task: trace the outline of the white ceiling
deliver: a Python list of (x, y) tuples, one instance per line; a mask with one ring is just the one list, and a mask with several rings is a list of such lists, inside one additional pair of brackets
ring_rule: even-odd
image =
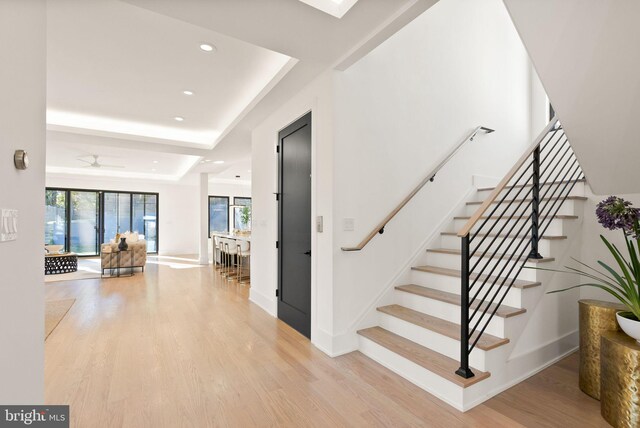
[[(58, 0), (48, 3), (48, 172), (74, 169), (77, 157), (83, 154), (103, 154), (126, 160), (126, 168), (116, 171), (100, 170), (103, 175), (139, 177), (174, 180), (204, 171), (221, 179), (248, 178), (250, 167), (250, 131), (281, 103), (301, 89), (319, 74), (330, 67), (345, 68), (436, 2), (432, 0), (344, 0), (339, 6), (346, 8), (341, 20), (309, 5), (315, 1), (281, 0), (180, 0)], [(146, 160), (162, 156), (164, 166), (152, 169)], [(206, 53), (199, 49), (201, 42), (216, 45), (216, 53)], [(75, 168), (74, 173), (86, 174), (90, 168)], [(129, 158), (146, 159), (142, 162), (127, 162)], [(184, 90), (194, 91), (194, 96), (183, 95)], [(174, 121), (175, 116), (185, 117), (183, 122)], [(213, 160), (224, 160), (225, 164), (214, 164)]]
[(302, 2), (331, 15), (337, 18), (342, 18), (351, 8), (358, 0), (299, 0)]
[[(195, 156), (170, 153), (164, 153), (158, 152), (141, 156), (142, 151), (123, 148), (114, 151), (111, 147), (90, 145), (83, 143), (63, 141), (47, 145), (47, 173), (95, 175), (100, 176), (108, 175), (113, 177), (152, 178), (161, 178), (174, 181), (179, 180), (199, 158)], [(99, 163), (106, 165), (114, 165), (99, 168), (87, 167), (87, 163), (82, 161), (93, 162), (93, 155), (99, 156)]]

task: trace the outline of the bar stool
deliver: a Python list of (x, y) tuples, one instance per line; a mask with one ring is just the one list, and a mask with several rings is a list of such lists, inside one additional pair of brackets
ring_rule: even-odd
[(245, 258), (247, 263), (250, 268), (250, 242), (241, 240), (238, 246), (238, 280), (240, 283), (244, 283), (242, 280), (251, 276), (243, 276), (243, 270), (245, 263)]
[(226, 248), (227, 240), (226, 238), (219, 237), (218, 241), (218, 245), (220, 254), (220, 275), (225, 276), (228, 260), (228, 256), (226, 252)]
[(225, 239), (224, 242), (226, 258), (226, 268), (224, 274), (228, 280), (232, 280), (234, 275), (233, 271), (236, 269), (236, 275), (237, 273), (237, 263), (238, 245), (236, 241), (232, 239)]
[(214, 269), (217, 269), (216, 270), (220, 268), (222, 264), (222, 254), (220, 242), (220, 237), (216, 235), (212, 235), (213, 245), (213, 249)]

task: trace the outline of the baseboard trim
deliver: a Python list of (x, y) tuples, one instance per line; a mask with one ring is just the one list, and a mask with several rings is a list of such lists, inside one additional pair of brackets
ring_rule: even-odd
[(519, 355), (518, 357), (510, 359), (507, 364), (515, 364), (528, 358), (532, 358), (536, 354), (544, 353), (546, 349), (559, 345), (560, 347), (564, 342), (568, 348), (564, 350), (559, 354), (546, 361), (542, 364), (527, 371), (523, 374), (493, 389), (487, 394), (465, 405), (461, 411), (465, 412), (531, 377), (544, 370), (579, 349), (579, 345), (575, 345), (579, 338), (579, 332), (576, 330), (566, 334), (554, 341), (552, 341), (527, 353)]
[(254, 288), (250, 288), (249, 300), (261, 308), (274, 317), (277, 317), (277, 312), (276, 301), (267, 297), (264, 293), (260, 292)]

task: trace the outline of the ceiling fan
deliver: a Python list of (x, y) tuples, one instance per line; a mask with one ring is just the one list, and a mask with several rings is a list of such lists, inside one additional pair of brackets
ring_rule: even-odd
[(87, 163), (83, 168), (90, 168), (88, 167), (97, 168), (105, 167), (110, 168), (124, 168), (124, 166), (103, 164), (98, 161), (99, 157), (99, 155), (90, 155), (93, 157), (93, 161), (88, 161), (81, 158), (78, 158), (79, 161)]

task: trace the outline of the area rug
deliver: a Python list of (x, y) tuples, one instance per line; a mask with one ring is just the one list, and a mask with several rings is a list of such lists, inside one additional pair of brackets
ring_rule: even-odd
[(101, 279), (100, 263), (100, 259), (78, 259), (78, 271), (69, 273), (53, 275), (45, 275), (45, 283), (74, 280), (93, 279)]
[(74, 303), (76, 299), (63, 299), (65, 300), (46, 301), (45, 304), (45, 341), (64, 317)]

